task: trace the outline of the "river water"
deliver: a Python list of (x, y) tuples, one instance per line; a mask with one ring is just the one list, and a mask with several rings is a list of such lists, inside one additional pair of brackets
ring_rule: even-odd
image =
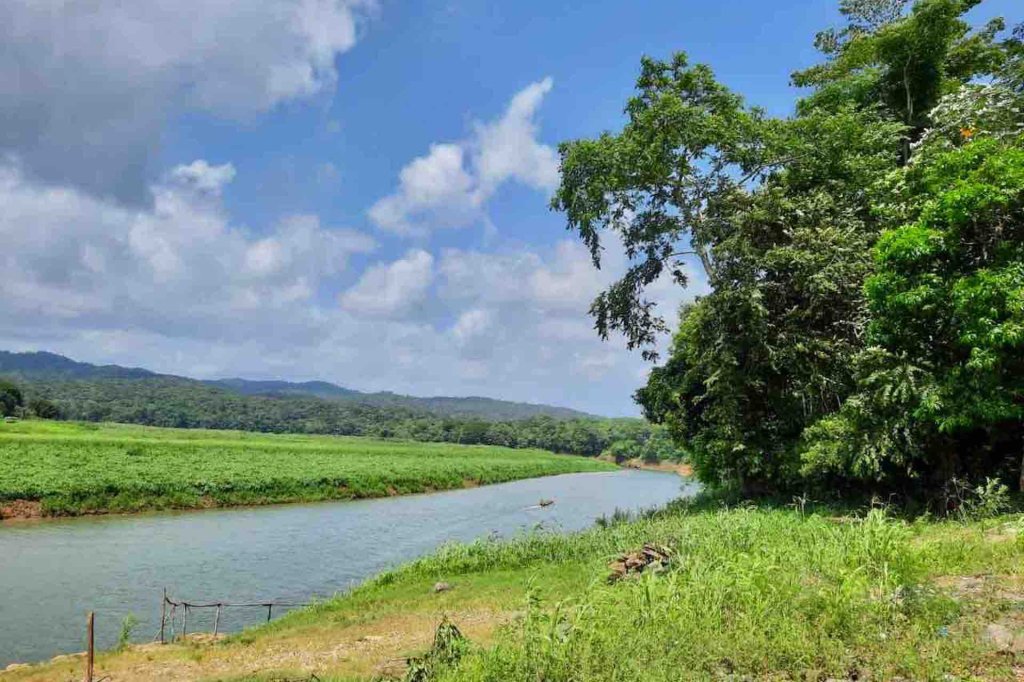
[[(634, 511), (654, 507), (697, 490), (675, 474), (626, 470), (606, 473), (569, 474), (456, 491), (353, 502), (339, 502), (0, 524), (0, 667), (12, 662), (32, 662), (84, 648), (85, 612), (96, 611), (97, 644), (102, 648), (114, 646), (124, 618), (131, 613), (138, 621), (133, 640), (151, 640), (159, 629), (161, 595), (165, 587), (173, 598), (197, 602), (305, 602), (343, 592), (378, 572), (425, 554), (448, 541), (468, 541), (494, 534), (506, 537), (538, 527), (563, 531), (579, 530), (617, 509)], [(221, 630), (235, 630), (266, 619), (266, 609), (225, 609)], [(195, 610), (189, 629), (213, 629)], [(556, 500), (552, 506), (537, 508), (540, 499)]]

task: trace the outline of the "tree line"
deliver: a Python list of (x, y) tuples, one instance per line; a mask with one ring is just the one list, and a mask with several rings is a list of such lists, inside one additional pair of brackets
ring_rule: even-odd
[[(635, 396), (650, 420), (667, 425), (677, 442), (685, 443), (698, 476), (708, 485), (756, 494), (816, 489), (857, 494), (894, 493), (938, 499), (957, 481), (994, 479), (1024, 487), (1024, 23), (1010, 30), (1002, 18), (973, 28), (964, 16), (981, 0), (840, 0), (844, 25), (817, 34), (821, 63), (793, 74), (792, 83), (803, 90), (791, 117), (772, 117), (718, 81), (711, 69), (679, 54), (666, 61), (644, 58), (622, 131), (561, 144), (561, 183), (553, 202), (599, 263), (606, 244), (621, 241), (631, 259), (628, 271), (594, 300), (591, 311), (600, 335), (617, 332), (659, 364)], [(682, 307), (667, 357), (659, 358), (652, 348), (668, 327), (646, 291), (666, 277), (685, 287), (694, 276), (706, 279), (712, 292)]]
[[(135, 379), (70, 380), (23, 380), (20, 385), (0, 380), (0, 408), (6, 414), (87, 421), (130, 423), (162, 427), (226, 429), (262, 432), (349, 435), (431, 442), (498, 445), (515, 448), (537, 448), (559, 453), (587, 456), (609, 455), (619, 460), (639, 458), (647, 461), (680, 460), (684, 453), (674, 444), (665, 427), (652, 425), (641, 419), (560, 419), (546, 415), (516, 420), (485, 420), (473, 417), (443, 416), (398, 406), (374, 405), (297, 395), (244, 395), (184, 379), (158, 377)], [(4, 395), (16, 395), (8, 411)]]

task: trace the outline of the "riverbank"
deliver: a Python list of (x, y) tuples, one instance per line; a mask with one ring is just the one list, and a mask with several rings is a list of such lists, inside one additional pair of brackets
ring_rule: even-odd
[(614, 466), (591, 458), (557, 455), (540, 450), (376, 440), (366, 438), (269, 434), (64, 422), (25, 421), (0, 425), (0, 518), (27, 518), (184, 509), (382, 497), (462, 488), (558, 474), (615, 470)]
[(668, 473), (674, 473), (685, 478), (693, 478), (693, 470), (690, 465), (682, 462), (673, 462), (667, 461), (654, 463), (650, 463), (639, 460), (629, 460), (620, 465), (627, 468)]
[(610, 455), (605, 454), (598, 457), (599, 460), (614, 464), (623, 468), (641, 470), (662, 472), (663, 473), (673, 473), (688, 479), (693, 478), (694, 473), (691, 465), (684, 462), (671, 461), (647, 462), (639, 458), (631, 459), (620, 462), (616, 462), (615, 458)]
[[(435, 680), (885, 679), (949, 679), (1020, 680), (1024, 673), (1024, 517), (1019, 515), (969, 523), (898, 520), (877, 512), (845, 516), (781, 508), (688, 508), (680, 505), (647, 518), (606, 525), (568, 536), (536, 534), (509, 541), (452, 546), (376, 578), (348, 595), (285, 616), (270, 625), (213, 643), (189, 642), (165, 646), (144, 646), (99, 657), (98, 670), (116, 680), (231, 680), (306, 679), (313, 673), (323, 680), (372, 679), (388, 673), (404, 674), (404, 659), (429, 648), (435, 627), (446, 614), (469, 639), (468, 651), (457, 667), (436, 672)], [(8, 673), (3, 680), (50, 682), (80, 675), (80, 661), (65, 660)], [(645, 543), (661, 558), (638, 572)]]

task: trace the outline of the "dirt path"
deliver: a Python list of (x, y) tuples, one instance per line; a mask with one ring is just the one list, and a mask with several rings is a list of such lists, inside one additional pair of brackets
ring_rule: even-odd
[[(289, 631), (279, 636), (265, 636), (252, 643), (237, 640), (215, 641), (209, 636), (171, 645), (148, 644), (133, 647), (122, 653), (101, 655), (97, 661), (97, 680), (106, 676), (112, 682), (149, 682), (153, 680), (173, 680), (180, 682), (233, 679), (258, 673), (297, 676), (317, 675), (373, 678), (387, 671), (402, 676), (405, 658), (428, 649), (442, 613), (421, 613), (388, 616), (366, 623), (340, 627), (317, 625)], [(54, 663), (0, 673), (2, 682), (63, 682), (82, 679), (83, 659), (73, 656), (60, 658)], [(473, 642), (488, 642), (496, 627), (510, 618), (512, 613), (479, 608), (453, 611), (446, 614)]]

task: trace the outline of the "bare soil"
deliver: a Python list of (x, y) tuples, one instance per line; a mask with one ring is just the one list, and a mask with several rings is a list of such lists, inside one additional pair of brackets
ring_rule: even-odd
[(37, 501), (19, 499), (0, 503), (0, 520), (13, 519), (32, 519), (43, 517), (41, 502)]

